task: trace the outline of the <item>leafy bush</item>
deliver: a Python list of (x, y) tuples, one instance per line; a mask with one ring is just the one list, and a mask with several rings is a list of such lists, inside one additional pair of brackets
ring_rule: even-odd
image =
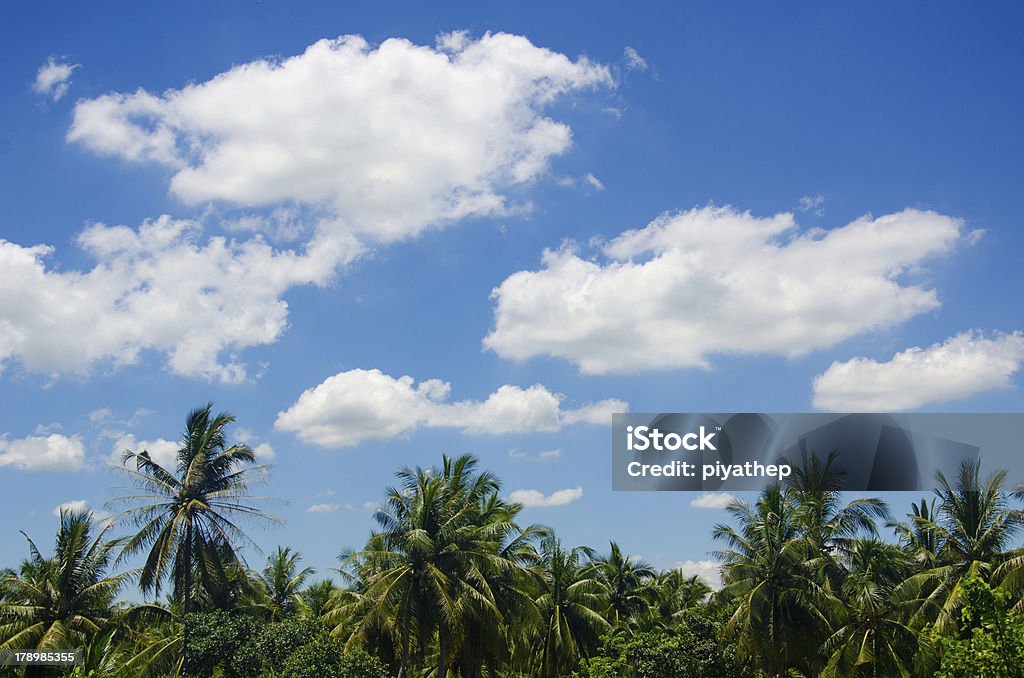
[(298, 648), (285, 660), (279, 678), (388, 678), (387, 673), (383, 666), (377, 659), (362, 651), (344, 653), (344, 642), (325, 633), (318, 636), (311, 642)]
[(248, 675), (235, 673), (231, 667), (231, 662), (237, 650), (250, 638), (257, 633), (259, 626), (255, 620), (242, 616), (233, 616), (221, 610), (211, 612), (191, 613), (184, 618), (184, 632), (187, 645), (187, 654), (182, 672), (184, 676), (199, 678), (211, 678), (219, 667), (224, 668), (224, 675), (228, 678), (252, 678)]
[(313, 641), (317, 636), (326, 632), (325, 627), (317, 621), (303, 618), (289, 618), (279, 622), (266, 625), (253, 636), (236, 652), (231, 664), (236, 675), (255, 677), (267, 672), (274, 673), (281, 670), (285, 661), (295, 650)]

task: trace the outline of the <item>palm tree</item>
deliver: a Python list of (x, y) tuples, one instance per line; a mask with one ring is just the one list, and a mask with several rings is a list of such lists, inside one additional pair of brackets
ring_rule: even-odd
[(938, 553), (940, 545), (936, 531), (930, 527), (937, 519), (936, 500), (934, 499), (929, 503), (926, 499), (922, 498), (919, 503), (912, 504), (912, 513), (906, 515), (910, 520), (910, 524), (899, 522), (890, 522), (889, 525), (894, 531), (904, 549), (908, 552), (921, 567), (930, 569), (938, 563)]
[(300, 591), (297, 596), (298, 610), (302, 616), (319, 620), (328, 610), (338, 591), (337, 586), (330, 578), (312, 583)]
[(591, 549), (582, 546), (567, 550), (563, 548), (559, 539), (552, 534), (541, 540), (538, 565), (534, 569), (538, 594), (536, 602), (541, 621), (539, 637), (534, 653), (535, 661), (535, 675), (544, 678), (567, 675), (582, 657), (586, 657), (595, 649), (600, 634), (610, 628), (608, 621), (600, 613), (607, 605), (606, 589), (593, 575), (594, 569), (584, 559), (591, 560), (594, 554)]
[(109, 523), (93, 537), (95, 526), (90, 512), (61, 510), (53, 557), (45, 558), (31, 538), (22, 532), (29, 544), (30, 558), (23, 563), (17, 575), (8, 569), (2, 581), (4, 596), (0, 606), (0, 648), (64, 649), (85, 644), (88, 639), (104, 631), (114, 615), (114, 597), (133, 573), (108, 575), (107, 571), (121, 540), (105, 538), (111, 527)]
[(727, 548), (714, 554), (723, 564), (723, 588), (715, 597), (716, 602), (736, 605), (725, 629), (739, 638), (739, 650), (770, 677), (785, 676), (791, 670), (813, 671), (817, 661), (815, 653), (809, 651), (829, 628), (829, 614), (838, 601), (819, 581), (821, 551), (810, 547), (811, 542), (804, 537), (805, 514), (777, 484), (763, 490), (754, 507), (739, 499), (733, 501), (727, 509), (740, 528), (720, 524), (713, 529), (713, 539), (725, 542)]
[(304, 583), (314, 572), (313, 567), (298, 568), (302, 556), (297, 552), (292, 552), (290, 547), (279, 547), (268, 559), (267, 565), (257, 579), (260, 588), (266, 599), (265, 605), (269, 610), (272, 621), (291, 614), (300, 608), (301, 589)]
[(641, 560), (635, 560), (623, 555), (621, 548), (613, 540), (610, 544), (610, 553), (595, 558), (592, 563), (595, 578), (602, 584), (606, 592), (608, 603), (608, 621), (614, 628), (642, 611), (648, 606), (649, 584), (656, 574), (653, 567)]
[(953, 629), (963, 604), (961, 583), (968, 578), (977, 577), (987, 582), (1002, 579), (1012, 582), (1019, 577), (1020, 551), (1008, 550), (1014, 537), (1024, 525), (1024, 514), (1009, 507), (1007, 493), (1004, 488), (1007, 472), (1000, 469), (983, 480), (980, 460), (963, 460), (960, 465), (955, 481), (951, 483), (941, 472), (936, 475), (939, 487), (934, 490), (940, 505), (935, 519), (918, 518), (915, 522), (919, 529), (934, 538), (938, 546), (938, 565), (915, 578), (922, 591), (928, 592), (920, 613), (925, 616), (936, 615), (936, 627), (943, 632)]
[(444, 678), (469, 619), (489, 614), (492, 621), (502, 618), (487, 576), (514, 567), (501, 553), (501, 541), (511, 528), (507, 521), (493, 519), (506, 513), (497, 499), (499, 480), (489, 472), (476, 472), (477, 460), (469, 454), (453, 459), (444, 455), (442, 469), (403, 468), (398, 471), (399, 487), (389, 489), (385, 507), (374, 515), (381, 529), (373, 533), (362, 551), (343, 557), (350, 577), (356, 582), (351, 600), (324, 617), (341, 634), (346, 624), (353, 630), (349, 643), (364, 643), (383, 634), (391, 636), (400, 656), (399, 678), (407, 677), (413, 666), (420, 666), (434, 637), (437, 641), (437, 678)]
[(651, 595), (651, 615), (654, 622), (663, 626), (678, 618), (687, 610), (705, 603), (713, 589), (698, 575), (688, 576), (678, 569), (672, 569), (660, 574), (650, 587)]
[(244, 444), (228, 445), (226, 429), (236, 419), (229, 413), (211, 414), (211, 403), (189, 413), (173, 470), (168, 470), (152, 459), (148, 451), (124, 451), (120, 469), (130, 477), (138, 493), (125, 496), (111, 503), (125, 507), (117, 520), (127, 519), (140, 530), (125, 543), (119, 560), (148, 550), (138, 583), (143, 592), (159, 594), (164, 579), (171, 578), (174, 599), (180, 602), (184, 616), (190, 612), (199, 587), (209, 594), (217, 589), (228, 590), (233, 572), (245, 572), (239, 553), (240, 544), (252, 542), (235, 522), (241, 517), (275, 522), (279, 519), (257, 508), (259, 501), (267, 498), (250, 495), (252, 487), (266, 478), (268, 466), (255, 464), (254, 452)]
[(836, 630), (824, 645), (824, 654), (829, 658), (821, 677), (832, 678), (840, 676), (899, 676), (907, 678), (912, 674), (914, 655), (918, 648), (916, 631), (908, 625), (911, 609), (917, 603), (902, 584), (914, 572), (915, 562), (898, 547), (872, 539), (857, 539), (852, 542), (848, 553), (841, 559), (844, 575), (840, 590), (843, 607), (835, 616)]

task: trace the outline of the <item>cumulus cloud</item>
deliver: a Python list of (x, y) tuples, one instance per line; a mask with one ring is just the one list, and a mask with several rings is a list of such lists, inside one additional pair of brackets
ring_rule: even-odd
[[(0, 240), (0, 368), (14, 358), (28, 371), (50, 374), (87, 373), (98, 363), (116, 367), (137, 363), (143, 351), (150, 350), (166, 355), (166, 366), (172, 373), (227, 382), (240, 382), (247, 378), (246, 366), (236, 356), (242, 349), (274, 342), (287, 326), (287, 304), (281, 296), (293, 285), (328, 283), (337, 266), (358, 257), (360, 247), (340, 240), (314, 239), (303, 252), (276, 250), (258, 237), (242, 242), (213, 236), (203, 241), (198, 223), (166, 217), (144, 222), (138, 229), (95, 224), (80, 232), (76, 244), (97, 263), (89, 270), (60, 270), (46, 264), (52, 248), (42, 245), (27, 247)], [(105, 415), (104, 409), (95, 411), (97, 421)]]
[(306, 512), (311, 513), (326, 513), (335, 512), (341, 508), (341, 505), (336, 503), (317, 503), (310, 506), (306, 509)]
[(831, 346), (858, 333), (899, 323), (940, 305), (936, 291), (911, 280), (930, 258), (947, 253), (963, 240), (960, 220), (935, 213), (910, 209), (876, 218), (866, 216), (837, 229), (800, 231), (791, 213), (762, 218), (727, 207), (705, 207), (659, 217), (643, 229), (628, 231), (604, 245), (598, 258), (583, 258), (571, 243), (543, 253), (541, 270), (515, 272), (493, 290), (495, 323), (483, 344), (503, 357), (518, 360), (544, 355), (568, 359), (587, 374), (622, 373), (678, 367), (709, 367), (712, 354), (779, 354), (793, 357)]
[(77, 436), (70, 437), (59, 434), (53, 434), (42, 436), (29, 436), (24, 438), (9, 440), (6, 434), (0, 437), (0, 467), (10, 466), (19, 470), (36, 471), (76, 471), (85, 467), (85, 451), (83, 443)]
[(513, 502), (521, 504), (527, 508), (561, 506), (580, 499), (583, 495), (582, 487), (559, 489), (546, 496), (540, 491), (532, 489), (522, 489), (511, 492), (508, 498)]
[(545, 109), (559, 97), (584, 89), (614, 85), (607, 67), (537, 47), (521, 36), (489, 33), (476, 40), (461, 32), (439, 37), (436, 47), (416, 45), (404, 39), (390, 39), (375, 47), (355, 35), (317, 41), (299, 55), (281, 60), (264, 59), (241, 64), (208, 80), (156, 95), (142, 89), (79, 101), (67, 138), (100, 154), (163, 165), (174, 171), (169, 190), (190, 205), (214, 200), (248, 208), (293, 203), (329, 211), (336, 218), (331, 229), (382, 242), (398, 240), (465, 217), (503, 215), (515, 209), (502, 192), (510, 186), (530, 182), (545, 173), (550, 159), (566, 151), (571, 144), (571, 128), (544, 115)]
[(38, 94), (49, 97), (55, 102), (60, 100), (67, 92), (71, 83), (70, 79), (74, 70), (81, 66), (77, 64), (72, 64), (61, 61), (56, 61), (52, 55), (38, 70), (33, 85), (33, 90)]
[(180, 447), (180, 443), (160, 438), (149, 440), (140, 440), (130, 433), (119, 434), (112, 446), (110, 462), (120, 466), (123, 453), (127, 451), (138, 453), (148, 451), (151, 459), (159, 465), (173, 473), (177, 467), (177, 453)]
[(892, 411), (914, 409), (930, 403), (962, 399), (987, 390), (1009, 387), (1024, 361), (1024, 333), (996, 334), (988, 337), (978, 332), (968, 331), (926, 348), (913, 347), (896, 354), (884, 363), (860, 356), (844, 362), (836, 361), (813, 381), (813, 405), (820, 409), (836, 411)]
[(305, 391), (291, 407), (278, 414), (274, 428), (295, 433), (304, 441), (327, 447), (348, 447), (371, 439), (388, 439), (411, 433), (418, 427), (453, 428), (471, 435), (555, 431), (576, 423), (610, 423), (610, 413), (627, 411), (628, 405), (622, 401), (606, 400), (573, 409), (562, 409), (562, 395), (552, 393), (539, 383), (524, 389), (514, 385), (502, 385), (484, 401), (468, 400), (448, 402), (451, 385), (438, 379), (428, 379), (417, 384), (411, 376), (393, 377), (378, 370), (353, 369), (330, 377), (320, 384)]
[(722, 585), (721, 572), (721, 563), (711, 560), (687, 560), (676, 564), (676, 568), (688, 577), (694, 576), (698, 576), (714, 589), (720, 589)]
[(706, 492), (690, 501), (690, 506), (699, 509), (723, 509), (729, 506), (736, 498), (735, 496), (725, 492)]
[(91, 507), (88, 501), (84, 499), (78, 499), (65, 502), (57, 506), (52, 510), (52, 514), (57, 517), (60, 517), (62, 511), (79, 513), (88, 512), (94, 520), (106, 522), (112, 521), (112, 517), (110, 513), (104, 510)]

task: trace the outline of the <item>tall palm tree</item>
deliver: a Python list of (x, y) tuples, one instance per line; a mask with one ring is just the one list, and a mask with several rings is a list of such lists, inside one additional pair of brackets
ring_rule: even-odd
[(53, 557), (44, 557), (32, 539), (22, 532), (29, 544), (30, 556), (22, 565), (18, 574), (8, 570), (2, 581), (4, 596), (0, 606), (0, 648), (64, 649), (81, 645), (107, 628), (115, 613), (113, 599), (133, 573), (107, 574), (120, 540), (106, 538), (111, 527), (109, 523), (93, 537), (95, 526), (90, 512), (61, 510)]
[(913, 659), (918, 648), (916, 631), (907, 624), (912, 607), (918, 603), (903, 584), (916, 568), (913, 559), (898, 547), (873, 539), (857, 539), (852, 542), (848, 551), (841, 559), (844, 575), (839, 591), (843, 605), (835, 615), (836, 630), (824, 644), (823, 650), (828, 660), (821, 674), (823, 678), (834, 678), (840, 676), (862, 676), (874, 678), (881, 676), (898, 676), (909, 678), (913, 669)]
[(595, 556), (591, 549), (582, 546), (567, 550), (563, 548), (559, 539), (552, 534), (541, 540), (538, 564), (534, 569), (538, 593), (536, 603), (541, 621), (537, 646), (534, 651), (536, 675), (540, 678), (552, 678), (570, 673), (580, 659), (591, 654), (596, 647), (600, 634), (611, 627), (601, 613), (607, 605), (607, 592), (601, 582), (594, 577), (594, 569), (587, 561)]
[[(132, 479), (136, 493), (124, 496), (110, 504), (124, 508), (118, 517), (132, 523), (140, 530), (126, 542), (119, 559), (147, 551), (138, 583), (143, 592), (159, 594), (164, 579), (171, 579), (174, 598), (181, 604), (183, 615), (190, 613), (199, 588), (209, 595), (229, 590), (235, 573), (246, 571), (239, 553), (240, 545), (252, 543), (236, 522), (241, 518), (275, 522), (277, 518), (257, 507), (265, 498), (251, 495), (252, 486), (266, 479), (268, 466), (255, 464), (254, 452), (244, 444), (229, 445), (226, 429), (236, 418), (228, 413), (212, 414), (213, 404), (189, 412), (173, 469), (166, 469), (150, 457), (149, 451), (124, 451), (120, 469)], [(187, 639), (181, 648), (187, 652)]]
[(594, 576), (604, 587), (608, 602), (608, 621), (614, 628), (643, 611), (648, 606), (649, 584), (656, 574), (653, 567), (644, 561), (631, 559), (623, 554), (618, 544), (612, 540), (609, 553), (595, 558), (592, 563)]
[(316, 571), (311, 567), (299, 568), (301, 554), (291, 551), (290, 547), (279, 547), (268, 559), (267, 564), (258, 578), (259, 587), (266, 598), (265, 606), (269, 609), (271, 621), (290, 615), (300, 607), (301, 591), (305, 581)]
[(324, 617), (340, 633), (347, 622), (353, 631), (350, 643), (364, 642), (381, 633), (391, 634), (400, 652), (399, 678), (406, 678), (413, 667), (421, 665), (435, 637), (437, 653), (436, 677), (445, 678), (469, 618), (480, 618), (485, 610), (493, 621), (501, 618), (488, 578), (489, 574), (515, 567), (501, 552), (501, 541), (510, 529), (507, 521), (491, 519), (483, 510), (490, 505), (494, 514), (499, 481), (491, 472), (476, 472), (477, 460), (469, 454), (453, 459), (444, 455), (442, 469), (403, 468), (398, 471), (399, 487), (389, 489), (385, 507), (374, 515), (381, 529), (373, 533), (362, 551), (345, 557), (345, 562), (356, 582), (353, 599)]
[(937, 476), (938, 487), (934, 490), (940, 505), (935, 519), (919, 519), (915, 521), (920, 529), (934, 538), (938, 545), (938, 565), (915, 578), (927, 595), (920, 615), (936, 617), (936, 626), (943, 632), (953, 629), (963, 603), (961, 585), (967, 578), (977, 577), (987, 582), (1003, 578), (1016, 579), (1021, 553), (1010, 549), (1014, 537), (1024, 526), (1024, 515), (1009, 506), (1005, 484), (1007, 472), (1001, 469), (982, 479), (980, 460), (963, 460), (953, 483), (940, 472)]
[(838, 602), (828, 588), (820, 583), (821, 551), (814, 549), (804, 535), (805, 514), (777, 484), (764, 489), (754, 507), (737, 498), (726, 508), (739, 527), (720, 524), (713, 529), (713, 538), (725, 543), (726, 549), (714, 553), (723, 564), (723, 588), (715, 597), (716, 602), (733, 604), (735, 608), (726, 626), (727, 630), (738, 637), (740, 652), (772, 678), (788, 675), (791, 670), (814, 671), (818, 657), (809, 648), (817, 647), (817, 641), (828, 631), (830, 614)]

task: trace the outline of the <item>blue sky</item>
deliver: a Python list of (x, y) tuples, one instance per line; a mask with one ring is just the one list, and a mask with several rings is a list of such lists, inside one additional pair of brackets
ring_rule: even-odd
[(436, 465), (442, 453), (472, 452), (504, 479), (506, 493), (525, 502), (523, 521), (553, 525), (566, 541), (606, 548), (609, 538), (658, 565), (708, 572), (709, 530), (725, 513), (689, 505), (696, 495), (611, 492), (607, 414), (625, 402), (631, 411), (1022, 411), (1019, 369), (1024, 357), (1018, 196), (1023, 174), (1020, 8), (1010, 3), (979, 11), (959, 5), (722, 7), (717, 3), (636, 7), (621, 3), (446, 6), (265, 2), (91, 7), (18, 3), (4, 10), (0, 124), (0, 366), (0, 563), (15, 564), (26, 552), (18, 528), (47, 543), (58, 504), (81, 499), (100, 509), (121, 481), (104, 466), (119, 446), (169, 447), (190, 408), (209, 401), (236, 414), (241, 435), (275, 465), (269, 489), (287, 526), (253, 533), (263, 549), (290, 544), (323, 574), (341, 549), (361, 545), (372, 526), (370, 511), (399, 465)]

